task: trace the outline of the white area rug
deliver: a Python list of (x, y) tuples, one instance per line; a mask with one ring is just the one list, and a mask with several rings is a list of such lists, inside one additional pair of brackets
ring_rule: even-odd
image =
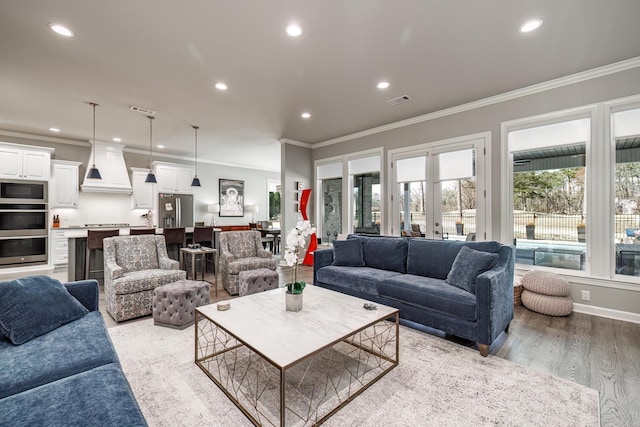
[[(394, 369), (330, 418), (324, 426), (453, 426), (470, 425), (541, 426), (599, 426), (599, 409), (598, 392), (565, 379), (550, 376), (493, 356), (484, 358), (475, 350), (402, 326), (400, 333), (400, 365)], [(194, 327), (182, 331), (154, 326), (152, 318), (109, 329), (124, 370), (140, 406), (150, 426), (252, 426), (244, 415), (194, 363)]]

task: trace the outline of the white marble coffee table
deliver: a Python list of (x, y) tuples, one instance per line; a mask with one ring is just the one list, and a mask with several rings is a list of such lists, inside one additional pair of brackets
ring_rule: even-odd
[(284, 287), (231, 300), (231, 310), (218, 312), (216, 304), (198, 307), (196, 313), (195, 362), (245, 414), (255, 425), (316, 425), (321, 423), (393, 368), (398, 365), (399, 332), (398, 309), (377, 304), (377, 310), (363, 309), (364, 300), (310, 285), (305, 288), (303, 308), (301, 312), (285, 312)]

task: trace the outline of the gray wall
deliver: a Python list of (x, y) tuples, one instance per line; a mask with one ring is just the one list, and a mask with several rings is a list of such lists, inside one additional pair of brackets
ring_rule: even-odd
[[(638, 94), (640, 90), (640, 67), (549, 90), (471, 110), (336, 144), (314, 149), (312, 154), (313, 161), (384, 146), (384, 164), (386, 168), (388, 150), (488, 131), (492, 133), (491, 162), (492, 226), (494, 239), (500, 240), (501, 208), (500, 201), (501, 170), (500, 166), (501, 152), (500, 128), (502, 122)], [(574, 300), (585, 304), (640, 314), (640, 285), (631, 285), (631, 290), (618, 289), (590, 284), (575, 284), (571, 293)], [(592, 302), (581, 302), (579, 295), (581, 289), (591, 290)], [(388, 200), (383, 200), (383, 208), (389, 213)]]
[(283, 220), (282, 226), (284, 242), (284, 233), (289, 230), (295, 227), (298, 220), (299, 215), (295, 208), (297, 202), (295, 198), (296, 191), (295, 182), (303, 182), (306, 188), (311, 188), (312, 192), (307, 209), (308, 216), (312, 224), (315, 224), (314, 219), (314, 193), (315, 189), (312, 182), (313, 172), (313, 166), (311, 149), (288, 143), (282, 143), (281, 148), (282, 163), (281, 179), (282, 193), (281, 193)]

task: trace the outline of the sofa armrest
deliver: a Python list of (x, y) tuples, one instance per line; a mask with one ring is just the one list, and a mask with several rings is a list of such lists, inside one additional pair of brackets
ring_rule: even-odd
[(317, 270), (325, 266), (332, 265), (334, 252), (332, 248), (327, 249), (322, 249), (314, 251), (314, 269), (313, 284), (317, 283), (316, 276)]
[(99, 307), (99, 288), (98, 283), (94, 278), (89, 280), (84, 280), (66, 283), (64, 284), (69, 293), (90, 311), (98, 311)]
[(179, 261), (174, 260), (170, 258), (167, 256), (160, 256), (159, 261), (159, 265), (160, 269), (169, 270), (176, 270), (180, 269), (180, 265)]
[(227, 264), (231, 262), (235, 259), (235, 256), (230, 253), (230, 252), (223, 250), (220, 254), (220, 262), (226, 264)]
[(257, 252), (257, 256), (261, 258), (271, 258), (273, 254), (269, 251), (264, 249), (258, 249)]
[(501, 246), (498, 261), (493, 268), (479, 275), (476, 282), (476, 293), (478, 309), (479, 342), (490, 345), (493, 341), (509, 324), (513, 317), (514, 310), (513, 291), (515, 252), (512, 246)]
[(107, 259), (105, 259), (104, 264), (104, 272), (105, 282), (108, 278), (108, 280), (112, 281), (119, 278), (123, 276), (123, 269), (121, 266), (117, 265), (115, 261)]

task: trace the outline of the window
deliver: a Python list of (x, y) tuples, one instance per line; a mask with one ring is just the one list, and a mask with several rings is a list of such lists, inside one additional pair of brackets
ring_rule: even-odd
[(274, 220), (279, 221), (281, 218), (281, 201), (280, 182), (275, 180), (268, 180), (268, 192), (269, 208), (268, 212), (269, 220), (272, 221)]
[(615, 259), (615, 273), (628, 276), (640, 276), (640, 109), (630, 109), (612, 113), (612, 140), (615, 147), (615, 161), (614, 182), (615, 186), (614, 215)]
[(374, 235), (380, 235), (381, 197), (380, 174), (380, 155), (375, 155), (349, 160), (348, 162), (351, 190), (350, 211), (351, 229), (354, 233)]
[(423, 236), (426, 228), (426, 213), (425, 208), (427, 200), (426, 189), (427, 189), (426, 176), (426, 156), (418, 156), (408, 158), (398, 159), (395, 163), (397, 174), (396, 180), (398, 185), (399, 205), (400, 212), (399, 217), (399, 223), (395, 225), (403, 236), (411, 236), (418, 237)]
[(590, 138), (590, 118), (581, 118), (511, 131), (508, 135), (508, 144), (513, 164), (512, 183), (512, 226), (514, 240), (516, 244), (516, 263), (585, 271), (587, 258), (586, 225), (589, 216), (585, 202), (586, 178), (587, 171), (586, 164), (587, 143)]

